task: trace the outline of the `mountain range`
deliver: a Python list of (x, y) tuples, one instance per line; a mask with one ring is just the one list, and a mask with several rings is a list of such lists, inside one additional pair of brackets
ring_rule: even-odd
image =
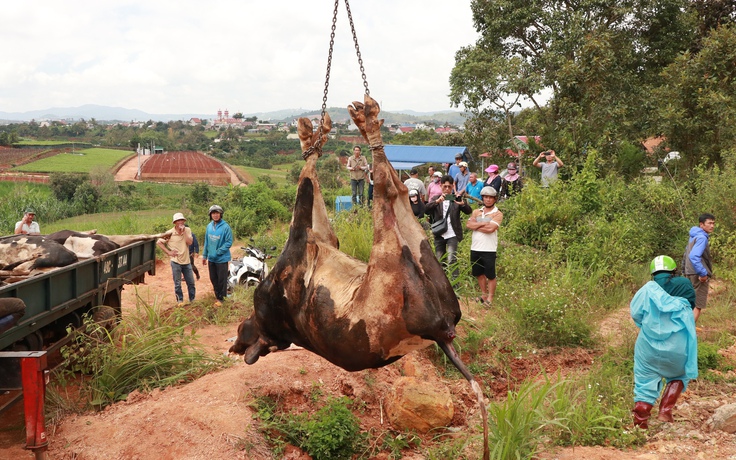
[[(174, 120), (180, 120), (187, 121), (192, 118), (212, 119), (217, 116), (213, 113), (206, 114), (198, 113), (176, 114), (150, 114), (140, 110), (89, 104), (76, 107), (55, 107), (47, 109), (22, 112), (0, 112), (0, 124), (47, 120), (87, 120), (94, 119), (100, 123), (115, 122), (144, 121), (159, 121), (166, 122)], [(454, 125), (462, 125), (466, 118), (464, 112), (452, 111), (446, 111), (433, 113), (406, 110), (398, 112), (381, 112), (387, 124), (400, 123), (434, 122), (440, 124), (448, 123)], [(312, 117), (320, 115), (320, 110), (300, 109), (285, 109), (269, 112), (244, 113), (244, 118), (256, 116), (260, 120), (268, 120), (272, 122), (289, 121), (298, 116)], [(326, 110), (335, 122), (347, 122), (349, 118), (346, 108), (332, 107)]]

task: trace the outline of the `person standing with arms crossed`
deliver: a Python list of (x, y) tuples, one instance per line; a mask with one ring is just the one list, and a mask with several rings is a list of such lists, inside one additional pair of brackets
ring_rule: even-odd
[(230, 226), (222, 219), (224, 212), (222, 208), (218, 205), (214, 205), (209, 208), (210, 223), (206, 227), (204, 239), (202, 255), (203, 260), (202, 262), (203, 266), (208, 266), (210, 279), (216, 299), (214, 306), (220, 307), (227, 294), (228, 263), (231, 259), (230, 248), (233, 242), (232, 232)]
[(496, 273), (496, 259), (498, 243), (498, 233), (504, 214), (496, 207), (497, 197), (497, 192), (492, 186), (486, 186), (480, 191), (483, 202), (483, 208), (474, 210), (467, 223), (467, 228), (472, 230), (472, 235), (470, 256), (472, 275), (476, 277), (482, 294), (478, 302), (485, 306), (491, 306), (495, 293), (497, 284)]
[(352, 205), (363, 204), (364, 186), (366, 174), (369, 168), (366, 158), (360, 154), (362, 151), (360, 146), (355, 146), (353, 149), (353, 156), (348, 159), (347, 164), (347, 170), (350, 171), (351, 188), (352, 194)]
[(712, 260), (709, 248), (709, 238), (715, 227), (715, 216), (708, 213), (704, 213), (699, 216), (699, 225), (691, 228), (689, 232), (689, 240), (685, 250), (682, 263), (683, 273), (691, 282), (696, 293), (696, 303), (693, 313), (695, 321), (697, 321), (701, 312), (706, 306), (709, 287), (709, 281), (713, 274)]
[(195, 299), (196, 289), (189, 251), (189, 246), (193, 241), (193, 236), (191, 230), (186, 224), (186, 220), (182, 213), (175, 213), (172, 218), (173, 228), (169, 231), (171, 235), (168, 240), (161, 238), (157, 240), (157, 245), (169, 256), (174, 284), (175, 294), (178, 306), (184, 306), (184, 301), (181, 280), (183, 275), (187, 286), (188, 294), (188, 301), (191, 302)]

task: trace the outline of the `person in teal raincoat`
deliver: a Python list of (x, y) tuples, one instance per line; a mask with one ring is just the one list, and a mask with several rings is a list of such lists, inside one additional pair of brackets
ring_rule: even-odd
[(647, 430), (651, 411), (662, 390), (663, 380), (666, 384), (660, 403), (658, 421), (673, 422), (672, 411), (680, 395), (687, 387), (689, 381), (698, 377), (697, 361), (697, 341), (693, 311), (695, 304), (695, 292), (688, 278), (674, 276), (676, 264), (670, 256), (658, 256), (649, 264), (653, 279), (644, 285), (635, 295), (630, 304), (631, 317), (640, 331), (635, 345), (634, 358), (634, 425)]

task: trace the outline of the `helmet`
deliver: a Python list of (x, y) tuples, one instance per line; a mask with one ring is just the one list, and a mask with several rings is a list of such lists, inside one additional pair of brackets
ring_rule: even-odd
[(223, 210), (220, 206), (216, 205), (214, 205), (209, 208), (208, 216), (209, 214), (210, 216), (213, 212), (217, 212), (221, 214), (221, 215), (225, 213), (224, 212)]
[(654, 274), (661, 271), (674, 272), (677, 267), (675, 261), (670, 257), (665, 255), (661, 255), (656, 257), (651, 261), (650, 266), (650, 273)]
[(484, 186), (480, 192), (481, 196), (488, 196), (495, 197), (497, 196), (497, 192), (495, 188), (491, 186)]
[(409, 196), (418, 196), (418, 191), (416, 189), (413, 189), (409, 190)]

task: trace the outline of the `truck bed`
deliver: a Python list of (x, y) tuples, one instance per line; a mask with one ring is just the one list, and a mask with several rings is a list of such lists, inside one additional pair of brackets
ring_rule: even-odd
[(155, 276), (156, 240), (152, 239), (121, 247), (96, 258), (80, 261), (68, 266), (59, 268), (28, 279), (0, 287), (0, 298), (15, 297), (22, 299), (26, 305), (25, 313), (18, 323), (0, 335), (0, 351), (4, 349), (67, 316), (76, 314), (77, 318), (92, 307), (108, 304), (119, 311), (119, 291), (124, 284), (143, 281), (146, 272)]

